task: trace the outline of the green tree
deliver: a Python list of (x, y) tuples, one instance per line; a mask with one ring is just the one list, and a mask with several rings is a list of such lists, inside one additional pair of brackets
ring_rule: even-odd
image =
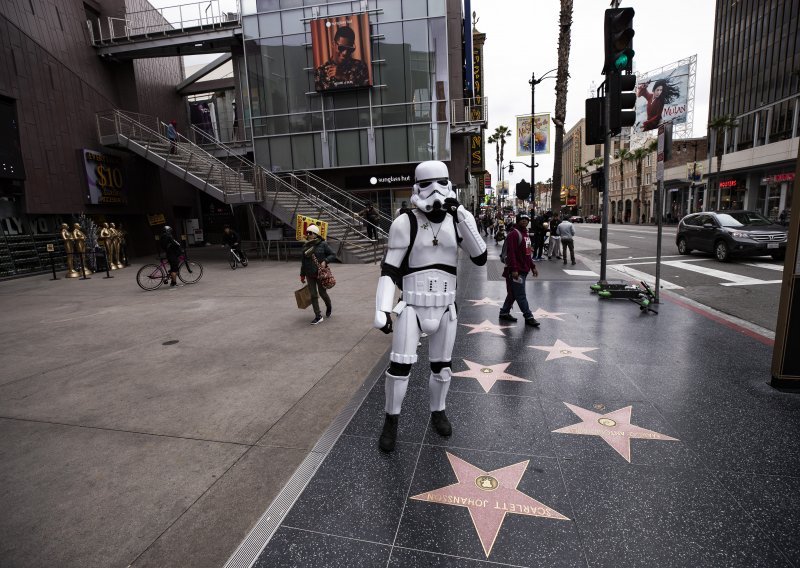
[[(504, 160), (504, 147), (506, 143), (506, 139), (511, 135), (511, 130), (507, 126), (501, 125), (495, 128), (495, 130), (492, 136), (499, 142), (499, 150), (498, 159), (500, 165)], [(499, 176), (502, 176), (502, 170), (498, 165), (499, 171)], [(498, 178), (502, 180), (502, 177)]]
[(496, 153), (497, 175), (495, 183), (495, 188), (500, 179), (500, 158), (499, 141), (497, 137), (493, 134), (493, 135), (489, 136), (487, 140), (488, 144), (495, 144), (496, 148), (495, 147)]

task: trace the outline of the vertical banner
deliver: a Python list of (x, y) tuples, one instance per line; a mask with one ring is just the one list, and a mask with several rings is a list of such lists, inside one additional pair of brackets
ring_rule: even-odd
[(483, 128), (480, 134), (470, 134), (470, 164), (472, 173), (476, 173), (484, 170), (483, 138)]
[(371, 86), (373, 84), (371, 54), (371, 46), (368, 17), (366, 13), (361, 13), (310, 20), (313, 55), (315, 90), (319, 92), (340, 89), (348, 89)]
[(521, 115), (516, 117), (517, 135), (517, 148), (516, 155), (520, 157), (531, 156), (531, 131), (533, 130), (535, 145), (534, 147), (535, 153), (550, 154), (550, 113), (543, 113), (541, 114), (536, 114), (533, 123), (533, 129), (531, 127), (531, 115)]
[(474, 72), (470, 66), (468, 58), (473, 54), (473, 43), (471, 19), (471, 0), (464, 0), (464, 14), (463, 21), (464, 43), (464, 49), (463, 53), (464, 57), (465, 80), (465, 98), (471, 98), (477, 95), (477, 88), (475, 82)]

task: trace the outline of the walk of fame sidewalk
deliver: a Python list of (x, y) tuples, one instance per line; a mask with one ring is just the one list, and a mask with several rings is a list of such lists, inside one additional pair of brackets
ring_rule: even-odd
[(800, 447), (800, 395), (776, 391), (769, 386), (772, 340), (669, 296), (662, 297), (658, 315), (643, 312), (626, 300), (601, 300), (589, 291), (590, 274), (567, 274), (558, 265), (543, 263), (540, 279), (528, 284), (529, 300), (542, 327), (534, 329), (496, 319), (506, 291), (494, 253), (485, 268), (463, 263), (459, 269), (459, 328), (452, 359), (453, 376), (446, 408), (455, 432), (446, 439), (431, 427), (427, 391), (427, 338), (422, 338), (400, 420), (397, 449), (389, 456), (378, 451), (377, 440), (383, 421), (384, 383), (380, 371), (369, 376), (359, 392), (229, 562), (228, 566), (286, 567), (375, 566), (568, 566), (771, 567), (800, 565)]

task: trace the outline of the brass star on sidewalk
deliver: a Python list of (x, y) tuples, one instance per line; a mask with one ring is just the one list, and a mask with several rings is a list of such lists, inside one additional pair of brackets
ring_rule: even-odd
[(558, 433), (597, 436), (601, 437), (606, 442), (625, 459), (630, 463), (631, 457), (630, 440), (635, 438), (640, 439), (675, 441), (679, 440), (654, 431), (642, 428), (631, 424), (632, 405), (606, 414), (601, 414), (567, 403), (563, 403), (582, 420), (579, 423), (552, 431)]
[(493, 323), (488, 320), (484, 320), (481, 324), (459, 324), (473, 328), (468, 334), (481, 333), (490, 333), (501, 336), (505, 336), (505, 333), (501, 330), (513, 327), (515, 326), (501, 326)]
[(484, 305), (500, 306), (502, 300), (495, 300), (485, 297), (479, 300), (471, 299), (468, 300), (470, 303), (471, 301), (473, 306)]
[(451, 374), (458, 377), (470, 377), (476, 379), (483, 388), (487, 394), (497, 381), (528, 382), (532, 381), (509, 374), (505, 372), (506, 368), (511, 364), (509, 362), (493, 365), (484, 365), (464, 359), (464, 362), (469, 366), (469, 370)]
[(516, 489), (526, 470), (529, 460), (486, 472), (447, 452), (447, 456), (459, 483), (457, 483), (411, 497), (412, 499), (468, 508), (472, 520), (487, 558), (490, 554), (500, 528), (507, 513), (548, 518), (560, 520), (570, 519)]
[(538, 346), (532, 345), (528, 347), (549, 352), (549, 353), (545, 361), (568, 357), (595, 362), (595, 360), (585, 355), (584, 352), (596, 350), (599, 348), (593, 347), (574, 347), (567, 344), (559, 339), (557, 339), (553, 346)]
[(533, 318), (544, 319), (552, 319), (562, 321), (564, 321), (563, 318), (557, 317), (561, 315), (566, 315), (566, 313), (561, 313), (549, 312), (539, 307), (533, 314)]

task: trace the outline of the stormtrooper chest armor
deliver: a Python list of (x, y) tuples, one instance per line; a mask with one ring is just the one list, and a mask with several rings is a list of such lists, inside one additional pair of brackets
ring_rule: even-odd
[[(416, 213), (418, 224), (417, 234), (409, 254), (409, 273), (403, 277), (403, 299), (407, 304), (417, 306), (439, 307), (448, 306), (454, 302), (456, 291), (456, 279), (455, 270), (457, 265), (458, 249), (455, 229), (452, 217), (448, 214), (441, 223), (432, 223), (424, 215)], [(435, 265), (452, 267), (452, 272), (435, 267)]]

